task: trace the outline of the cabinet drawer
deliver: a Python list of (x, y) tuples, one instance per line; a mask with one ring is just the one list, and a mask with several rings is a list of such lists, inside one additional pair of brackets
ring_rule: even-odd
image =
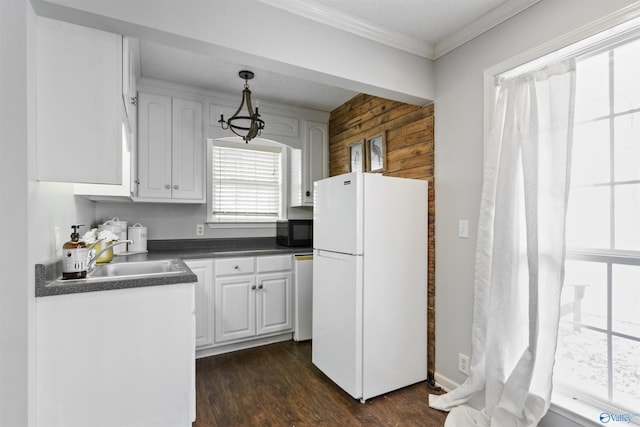
[(258, 257), (257, 260), (257, 272), (260, 273), (276, 271), (291, 270), (292, 266), (292, 255), (282, 255), (278, 256)]
[(249, 274), (254, 273), (254, 257), (245, 257), (241, 258), (215, 259), (215, 276), (231, 275), (238, 274)]

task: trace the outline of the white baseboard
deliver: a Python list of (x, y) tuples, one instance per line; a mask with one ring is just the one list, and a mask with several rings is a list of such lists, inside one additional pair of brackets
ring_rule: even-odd
[(436, 373), (433, 375), (437, 385), (441, 387), (444, 391), (450, 391), (458, 387), (460, 384), (440, 374)]
[(262, 338), (239, 342), (226, 345), (220, 345), (211, 347), (196, 349), (196, 359), (207, 357), (250, 348), (279, 342), (292, 340), (293, 336), (293, 333), (284, 333), (286, 334), (281, 334)]

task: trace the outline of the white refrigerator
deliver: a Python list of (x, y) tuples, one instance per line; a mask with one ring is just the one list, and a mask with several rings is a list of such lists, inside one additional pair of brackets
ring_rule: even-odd
[(312, 362), (329, 378), (353, 397), (362, 401), (425, 380), (427, 376), (427, 226), (428, 185), (427, 181), (388, 177), (370, 173), (348, 173), (316, 182), (314, 186), (314, 224)]

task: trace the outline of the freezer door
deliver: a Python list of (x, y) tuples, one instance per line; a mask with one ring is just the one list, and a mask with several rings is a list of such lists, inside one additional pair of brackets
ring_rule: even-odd
[(313, 281), (312, 362), (326, 375), (345, 391), (355, 398), (362, 397), (362, 257), (315, 250), (313, 261)]
[(349, 173), (314, 182), (314, 248), (334, 252), (357, 255), (362, 254), (363, 244), (363, 207), (362, 174), (354, 173)]

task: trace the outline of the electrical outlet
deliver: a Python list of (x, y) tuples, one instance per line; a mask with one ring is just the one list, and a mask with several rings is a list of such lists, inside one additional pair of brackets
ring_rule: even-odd
[(458, 370), (462, 373), (468, 375), (469, 375), (469, 356), (459, 353), (459, 357)]
[(196, 229), (196, 235), (199, 236), (203, 236), (204, 234), (204, 224), (197, 224)]
[(469, 236), (469, 221), (467, 220), (459, 220), (458, 223), (458, 237), (461, 238), (468, 238)]

